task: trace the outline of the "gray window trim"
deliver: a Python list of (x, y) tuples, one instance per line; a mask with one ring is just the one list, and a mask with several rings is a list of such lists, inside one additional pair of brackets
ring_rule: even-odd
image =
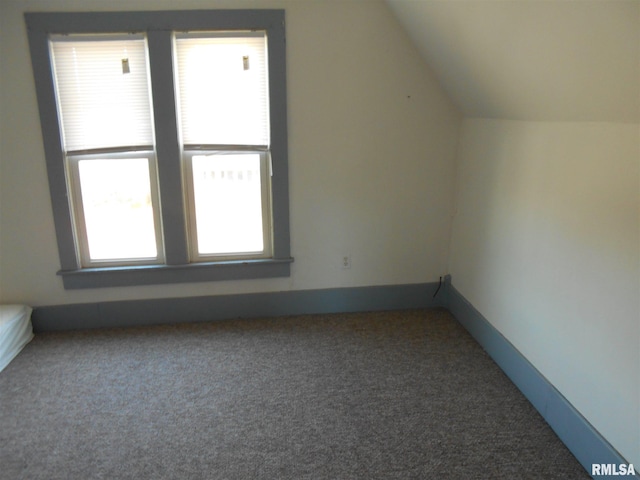
[[(285, 10), (189, 10), (184, 11), (116, 12), (75, 12), (25, 13), (44, 147), (61, 269), (58, 273), (67, 289), (138, 285), (289, 276), (292, 259), (290, 255), (286, 79)], [(62, 146), (49, 54), (48, 39), (50, 34), (91, 33), (114, 33), (118, 32), (146, 32), (148, 37), (158, 166), (166, 265), (125, 267), (81, 268), (74, 239), (73, 225), (67, 193)], [(272, 169), (273, 258), (251, 261), (244, 260), (208, 263), (189, 263), (186, 223), (175, 110), (171, 47), (171, 31), (198, 30), (266, 30), (269, 38), (269, 77)]]

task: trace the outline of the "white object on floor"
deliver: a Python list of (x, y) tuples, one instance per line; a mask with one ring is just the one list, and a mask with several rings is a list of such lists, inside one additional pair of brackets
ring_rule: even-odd
[(28, 343), (32, 340), (34, 336), (32, 327), (31, 318), (32, 309), (25, 305), (0, 305), (0, 372), (13, 360), (24, 347)]

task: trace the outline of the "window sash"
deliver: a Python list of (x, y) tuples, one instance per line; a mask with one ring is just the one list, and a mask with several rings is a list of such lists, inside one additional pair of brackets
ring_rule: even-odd
[(174, 71), (178, 112), (182, 142), (188, 145), (218, 144), (227, 145), (269, 145), (270, 130), (269, 123), (268, 49), (266, 31), (231, 32), (209, 31), (199, 32), (180, 32), (174, 34)]
[[(271, 258), (273, 254), (273, 240), (272, 221), (270, 155), (268, 151), (252, 149), (248, 146), (246, 148), (238, 149), (207, 150), (203, 149), (185, 150), (183, 153), (184, 173), (187, 200), (190, 256), (192, 262), (201, 262), (222, 261), (244, 259), (254, 259)], [(255, 154), (259, 156), (259, 172), (260, 200), (262, 250), (241, 250), (212, 253), (204, 253), (200, 251), (197, 219), (196, 190), (194, 182), (194, 157), (207, 156), (226, 156), (230, 158), (235, 155), (246, 155)]]
[(122, 147), (126, 145), (148, 145), (153, 143), (153, 129), (147, 43), (145, 35), (133, 35), (110, 34), (106, 35), (52, 35), (49, 41), (51, 61), (64, 148), (65, 152), (73, 152)]
[[(121, 151), (117, 152), (105, 152), (99, 153), (66, 155), (65, 159), (73, 220), (76, 242), (77, 253), (80, 265), (85, 268), (105, 266), (143, 265), (163, 264), (164, 260), (164, 254), (162, 230), (159, 207), (159, 194), (157, 180), (157, 168), (155, 154), (151, 151)], [(80, 168), (80, 163), (84, 161), (103, 160), (109, 160), (121, 161), (127, 159), (147, 159), (149, 190), (156, 255), (152, 256), (131, 256), (127, 255), (110, 257), (92, 258), (91, 251), (91, 240), (87, 216), (89, 207), (84, 204)], [(143, 217), (143, 221), (151, 220)]]

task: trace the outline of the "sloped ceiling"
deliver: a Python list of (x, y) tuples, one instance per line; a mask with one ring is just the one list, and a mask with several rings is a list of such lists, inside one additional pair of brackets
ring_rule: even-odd
[(640, 0), (386, 0), (388, 5), (415, 43), (453, 100), (467, 117), (553, 121), (579, 121), (640, 122)]

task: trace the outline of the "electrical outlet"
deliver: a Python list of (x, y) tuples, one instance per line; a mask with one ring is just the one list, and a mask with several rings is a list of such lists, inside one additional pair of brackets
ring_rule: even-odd
[(349, 255), (345, 255), (342, 259), (342, 269), (350, 269), (351, 267), (351, 258)]

